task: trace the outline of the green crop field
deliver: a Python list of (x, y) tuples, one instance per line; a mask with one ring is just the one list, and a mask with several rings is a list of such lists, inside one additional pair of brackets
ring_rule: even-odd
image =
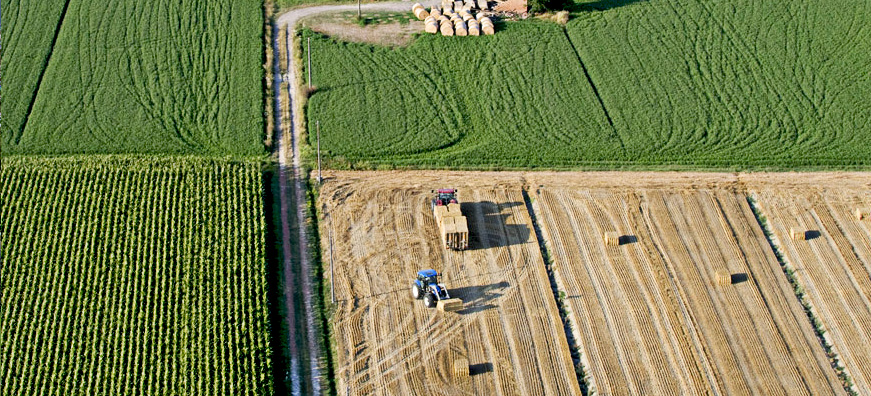
[(451, 37), (423, 35), (407, 48), (393, 49), (337, 42), (315, 34), (313, 42), (314, 83), (319, 88), (310, 99), (307, 113), (309, 125), (319, 119), (322, 127), (322, 145), (335, 167), (350, 164), (374, 165), (484, 167), (579, 167), (664, 166), (715, 168), (867, 168), (871, 163), (871, 40), (871, 2), (843, 0), (824, 2), (793, 0), (778, 2), (674, 0), (651, 1), (603, 0), (579, 4), (566, 28), (550, 22), (504, 23), (494, 37)]
[(84, 0), (2, 0), (2, 38), (3, 113), (2, 140), (4, 153), (66, 154), (71, 153), (145, 153), (262, 155), (264, 133), (262, 79), (262, 3), (254, 0), (184, 0), (180, 1)]
[(264, 191), (260, 162), (232, 162), (202, 159), (107, 158), (90, 156), (59, 159), (4, 157), (0, 180), (2, 227), (2, 250), (0, 318), (0, 395), (132, 394), (272, 394), (272, 386), (266, 290)]

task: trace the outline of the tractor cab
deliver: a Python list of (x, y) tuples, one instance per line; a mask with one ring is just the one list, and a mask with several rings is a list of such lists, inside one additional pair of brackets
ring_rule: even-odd
[(429, 285), (438, 285), (438, 275), (436, 271), (431, 269), (419, 271), (417, 275), (417, 282), (422, 289), (427, 289)]
[(439, 189), (435, 191), (435, 196), (433, 200), (433, 206), (445, 206), (452, 203), (456, 204), (458, 201), (456, 194), (457, 194), (457, 189)]

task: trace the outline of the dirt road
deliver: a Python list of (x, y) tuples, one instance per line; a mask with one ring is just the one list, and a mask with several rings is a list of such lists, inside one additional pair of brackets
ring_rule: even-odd
[[(279, 163), (279, 198), (282, 238), (284, 294), (290, 365), (285, 380), (290, 382), (290, 393), (299, 396), (305, 389), (316, 395), (321, 394), (320, 364), (321, 352), (318, 347), (313, 304), (313, 290), (306, 224), (305, 182), (307, 175), (302, 174), (300, 159), (300, 132), (296, 125), (302, 125), (295, 108), (298, 99), (296, 85), (298, 72), (294, 60), (298, 50), (293, 44), (296, 23), (302, 18), (321, 13), (357, 10), (357, 5), (328, 5), (295, 9), (281, 15), (273, 25), (273, 51), (275, 55), (273, 63), (275, 108), (275, 134)], [(286, 24), (294, 28), (288, 29), (287, 48), (289, 70), (285, 76), (280, 70), (278, 34)], [(410, 10), (410, 2), (385, 2), (361, 6), (364, 11), (399, 11)], [(298, 287), (302, 290), (306, 337), (301, 337), (295, 324), (297, 303), (294, 296)], [(298, 347), (303, 338), (308, 351), (308, 370), (301, 369), (301, 352)], [(289, 103), (282, 103), (280, 88), (285, 79), (289, 84)], [(289, 109), (292, 121), (289, 126), (281, 124), (282, 105)], [(292, 251), (298, 251), (299, 267), (295, 270)], [(290, 210), (295, 210), (295, 225), (290, 215)], [(303, 379), (303, 371), (310, 373), (309, 379)], [(297, 231), (296, 239), (292, 234)], [(294, 274), (302, 274), (297, 278)]]

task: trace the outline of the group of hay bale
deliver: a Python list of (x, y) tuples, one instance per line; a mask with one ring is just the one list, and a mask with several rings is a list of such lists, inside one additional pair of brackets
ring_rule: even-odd
[[(482, 34), (491, 35), (495, 33), (494, 25), (491, 19), (479, 11), (475, 17), (471, 12), (476, 8), (473, 0), (457, 1), (443, 0), (441, 9), (433, 6), (429, 12), (419, 3), (413, 4), (412, 11), (416, 18), (425, 22), (425, 32), (433, 34), (440, 33), (444, 36), (478, 36)], [(486, 0), (478, 0), (477, 7), (482, 11), (488, 8)]]

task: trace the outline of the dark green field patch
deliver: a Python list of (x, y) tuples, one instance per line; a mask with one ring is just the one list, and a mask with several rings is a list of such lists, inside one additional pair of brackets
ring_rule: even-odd
[(737, 169), (853, 169), (871, 166), (871, 34), (871, 3), (842, 0), (822, 3), (803, 0), (776, 3), (740, 2), (705, 2), (697, 0), (613, 1), (580, 3), (567, 26), (531, 21), (501, 23), (494, 37), (443, 37), (423, 34), (408, 48), (391, 49), (338, 42), (318, 37), (313, 40), (314, 79), (318, 89), (308, 104), (308, 125), (321, 120), (322, 144), (333, 166), (487, 167)]
[[(156, 0), (147, 2), (130, 0), (70, 0), (28, 119), (21, 123), (22, 130), (13, 123), (3, 129), (4, 153), (53, 154), (82, 153), (130, 153), (256, 155), (263, 153), (262, 68), (262, 16), (260, 3), (256, 1)], [(29, 87), (31, 72), (6, 74), (4, 69), (4, 115), (16, 121), (28, 115), (17, 98), (7, 111), (8, 93)], [(30, 13), (43, 7), (40, 2), (18, 2), (11, 11), (4, 5), (4, 16), (18, 12)], [(5, 67), (7, 52), (16, 53), (30, 43), (20, 40), (3, 45)], [(26, 25), (10, 26), (14, 37), (32, 22), (28, 16)], [(4, 19), (4, 39), (7, 26)]]

